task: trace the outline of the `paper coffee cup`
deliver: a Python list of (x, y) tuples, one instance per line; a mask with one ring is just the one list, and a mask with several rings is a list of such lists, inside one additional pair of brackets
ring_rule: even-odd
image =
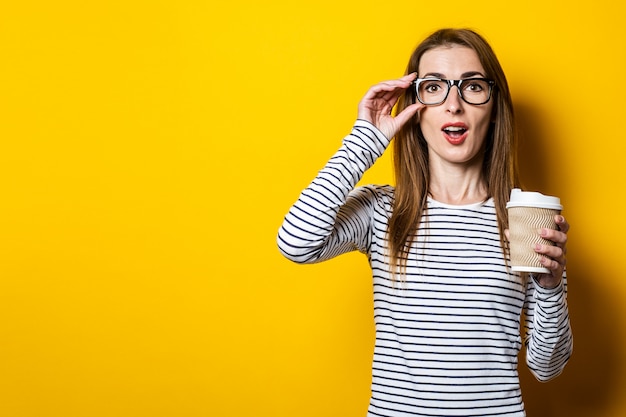
[(518, 272), (548, 273), (551, 272), (540, 264), (540, 256), (534, 250), (536, 244), (549, 245), (554, 245), (553, 242), (542, 238), (539, 233), (540, 229), (544, 228), (557, 229), (554, 217), (562, 211), (559, 197), (547, 196), (537, 192), (526, 192), (519, 189), (512, 189), (510, 199), (506, 206), (508, 211), (509, 223), (509, 239), (511, 270)]

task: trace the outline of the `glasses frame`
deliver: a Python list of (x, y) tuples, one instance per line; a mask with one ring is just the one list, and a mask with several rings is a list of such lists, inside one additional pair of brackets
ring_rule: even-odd
[[(457, 86), (457, 91), (460, 98), (469, 105), (483, 105), (489, 102), (492, 96), (493, 88), (495, 85), (495, 81), (487, 78), (475, 77), (463, 79), (451, 80), (434, 77), (428, 77), (426, 78), (419, 78), (414, 80), (416, 99), (422, 104), (430, 106), (440, 105), (446, 101), (453, 86)], [(441, 101), (434, 103), (425, 103), (420, 97), (418, 90), (421, 83), (427, 81), (441, 81), (447, 83), (448, 89), (444, 97)], [(487, 82), (489, 87), (487, 99), (480, 103), (472, 103), (463, 97), (462, 90), (462, 85), (465, 83), (472, 81), (482, 81)]]

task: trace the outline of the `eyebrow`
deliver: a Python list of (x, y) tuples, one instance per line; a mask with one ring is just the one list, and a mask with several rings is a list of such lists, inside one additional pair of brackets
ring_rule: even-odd
[[(480, 77), (484, 77), (486, 76), (482, 73), (478, 71), (468, 71), (470, 72), (466, 72), (461, 75), (461, 79), (469, 78), (478, 76)], [(427, 78), (431, 77), (445, 79), (445, 78), (444, 74), (432, 72), (425, 74), (424, 77), (420, 77), (422, 78)]]

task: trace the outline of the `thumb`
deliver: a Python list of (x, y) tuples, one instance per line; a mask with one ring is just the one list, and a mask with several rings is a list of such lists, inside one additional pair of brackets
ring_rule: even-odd
[(420, 103), (415, 103), (408, 106), (395, 116), (395, 120), (397, 124), (397, 128), (399, 129), (403, 126), (413, 117), (417, 114), (420, 109), (424, 107), (424, 105)]

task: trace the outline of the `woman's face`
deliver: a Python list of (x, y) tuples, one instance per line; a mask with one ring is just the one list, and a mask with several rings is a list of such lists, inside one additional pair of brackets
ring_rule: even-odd
[[(458, 86), (452, 86), (446, 99), (442, 104), (427, 106), (421, 110), (419, 118), (421, 129), (429, 148), (429, 156), (431, 163), (447, 163), (467, 165), (474, 164), (482, 161), (485, 141), (492, 119), (493, 97), (488, 103), (481, 105), (471, 105), (462, 100), (458, 93)], [(425, 52), (421, 57), (418, 70), (418, 78), (434, 77), (451, 80), (455, 80), (476, 77), (486, 78), (486, 74), (475, 51), (463, 46), (456, 45), (449, 47), (438, 47)]]

